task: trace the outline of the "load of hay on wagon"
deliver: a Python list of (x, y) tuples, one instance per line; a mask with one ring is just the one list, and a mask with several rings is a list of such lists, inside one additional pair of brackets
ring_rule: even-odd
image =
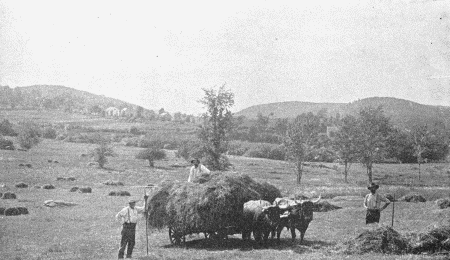
[(213, 233), (222, 230), (226, 230), (231, 227), (236, 230), (240, 230), (242, 224), (243, 204), (248, 201), (261, 199), (271, 201), (278, 197), (281, 197), (281, 193), (277, 188), (270, 184), (257, 182), (245, 174), (231, 173), (216, 173), (206, 180), (202, 179), (202, 183), (174, 182), (163, 182), (148, 200), (148, 223), (150, 227), (159, 228), (167, 227), (178, 230), (183, 235), (202, 232), (209, 232)]

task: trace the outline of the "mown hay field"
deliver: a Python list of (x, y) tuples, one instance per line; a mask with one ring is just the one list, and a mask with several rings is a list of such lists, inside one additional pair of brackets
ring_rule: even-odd
[[(81, 155), (89, 153), (96, 145), (72, 143), (53, 140), (45, 140), (27, 152), (0, 150), (1, 192), (10, 191), (17, 195), (17, 199), (0, 200), (0, 207), (27, 207), (30, 214), (15, 216), (0, 216), (0, 259), (116, 259), (120, 237), (120, 224), (115, 221), (114, 215), (127, 204), (128, 196), (107, 196), (119, 188), (103, 184), (108, 181), (119, 181), (125, 184), (118, 189), (130, 192), (133, 198), (144, 196), (144, 187), (131, 187), (158, 183), (164, 180), (187, 180), (189, 163), (174, 156), (174, 151), (168, 151), (168, 159), (155, 162), (156, 168), (149, 168), (147, 161), (134, 159), (140, 148), (115, 146), (116, 157), (110, 157), (105, 169), (100, 169), (95, 166), (88, 166), (89, 158)], [(348, 183), (344, 183), (340, 165), (315, 163), (306, 166), (301, 186), (296, 185), (293, 166), (287, 162), (239, 157), (230, 157), (234, 171), (245, 173), (256, 180), (269, 182), (278, 187), (284, 195), (304, 194), (310, 196), (322, 195), (328, 202), (344, 208), (334, 211), (314, 213), (314, 219), (306, 233), (304, 244), (290, 242), (290, 233), (283, 231), (281, 245), (272, 244), (267, 248), (260, 248), (254, 244), (243, 244), (239, 235), (232, 236), (226, 245), (218, 248), (213, 242), (203, 239), (203, 234), (187, 236), (186, 248), (170, 245), (167, 229), (149, 230), (149, 258), (145, 258), (146, 250), (145, 221), (141, 219), (137, 233), (134, 258), (149, 259), (359, 259), (405, 259), (444, 258), (448, 256), (366, 254), (368, 255), (345, 255), (345, 242), (354, 238), (366, 230), (378, 227), (364, 224), (365, 211), (362, 205), (362, 196), (367, 193), (365, 169), (356, 163), (352, 168)], [(423, 194), (429, 201), (422, 203), (399, 202), (395, 204), (395, 230), (403, 234), (414, 232), (425, 232), (434, 226), (449, 223), (450, 209), (440, 209), (433, 201), (450, 195), (448, 169), (448, 164), (423, 164), (421, 181), (417, 180), (416, 165), (402, 164), (375, 165), (375, 178), (381, 185), (380, 192), (395, 194), (396, 198), (412, 192)], [(78, 205), (69, 207), (47, 207), (42, 204), (47, 200), (64, 200)], [(381, 225), (390, 225), (392, 206), (382, 212)], [(92, 187), (92, 193), (70, 192), (71, 187)], [(28, 188), (16, 188), (15, 184), (22, 182), (28, 184)], [(55, 189), (35, 188), (47, 184), (55, 185)], [(75, 181), (56, 179), (59, 177), (74, 177)], [(31, 163), (31, 168), (18, 166)]]

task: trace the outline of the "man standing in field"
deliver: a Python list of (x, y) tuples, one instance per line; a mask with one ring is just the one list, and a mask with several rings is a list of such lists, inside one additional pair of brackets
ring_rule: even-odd
[[(123, 226), (121, 234), (121, 239), (119, 252), (118, 256), (119, 260), (124, 258), (125, 249), (127, 246), (127, 251), (126, 258), (131, 258), (133, 249), (135, 244), (136, 225), (139, 217), (138, 213), (145, 213), (145, 207), (139, 207), (135, 206), (138, 200), (129, 199), (129, 206), (124, 208), (116, 215), (116, 219), (121, 222)], [(144, 196), (144, 200), (147, 200), (148, 196)]]
[(200, 164), (200, 160), (198, 158), (194, 158), (191, 162), (193, 165), (190, 170), (190, 173), (188, 178), (188, 182), (193, 182), (194, 179), (202, 175), (203, 174), (210, 174), (210, 170), (205, 167), (204, 165)]
[[(374, 183), (371, 183), (368, 187), (371, 193), (367, 194), (365, 197), (364, 202), (364, 206), (367, 210), (366, 217), (366, 224), (377, 223), (379, 223), (380, 216), (380, 212), (386, 208), (391, 202), (390, 200), (381, 195), (376, 192), (379, 187), (380, 186)], [(381, 207), (381, 201), (385, 202), (385, 206)]]

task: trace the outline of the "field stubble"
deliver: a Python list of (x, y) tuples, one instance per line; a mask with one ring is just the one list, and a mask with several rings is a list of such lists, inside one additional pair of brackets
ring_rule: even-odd
[[(1, 200), (1, 207), (22, 206), (29, 208), (30, 214), (13, 217), (0, 216), (0, 259), (112, 259), (116, 258), (120, 235), (120, 225), (114, 221), (115, 214), (125, 205), (128, 197), (107, 196), (109, 192), (118, 188), (102, 184), (108, 180), (120, 181), (125, 184), (119, 189), (129, 191), (133, 197), (142, 197), (144, 189), (132, 186), (159, 182), (163, 180), (186, 180), (189, 164), (175, 157), (170, 150), (168, 159), (156, 162), (156, 168), (149, 168), (145, 161), (133, 158), (140, 148), (115, 146), (117, 157), (110, 157), (105, 169), (88, 166), (89, 158), (79, 156), (92, 150), (95, 145), (68, 143), (59, 141), (45, 140), (28, 152), (16, 151), (0, 151), (1, 182), (7, 186), (0, 189), (16, 192), (18, 200)], [(195, 234), (188, 238), (188, 248), (170, 246), (167, 229), (149, 231), (149, 239), (150, 259), (293, 259), (360, 259), (360, 255), (343, 255), (344, 242), (355, 237), (363, 231), (374, 227), (364, 225), (364, 210), (362, 206), (362, 196), (367, 193), (364, 167), (354, 164), (349, 177), (350, 183), (344, 183), (340, 165), (335, 171), (332, 164), (323, 164), (329, 167), (306, 167), (301, 186), (295, 184), (296, 176), (292, 165), (286, 162), (232, 156), (231, 161), (234, 165), (234, 171), (245, 173), (259, 181), (267, 181), (280, 188), (284, 195), (304, 194), (310, 196), (321, 195), (335, 205), (343, 207), (339, 210), (314, 214), (314, 219), (306, 233), (304, 244), (290, 243), (290, 233), (283, 231), (281, 245), (271, 245), (267, 250), (251, 245), (241, 245), (239, 236), (231, 236), (229, 246), (216, 247)], [(422, 181), (415, 180), (414, 165), (375, 165), (375, 176), (381, 184), (380, 192), (394, 194), (398, 197), (411, 192), (422, 193), (430, 200), (449, 195), (446, 172), (447, 166), (440, 164), (427, 164), (422, 166)], [(440, 209), (431, 201), (424, 203), (396, 202), (394, 228), (401, 233), (424, 232), (435, 225), (447, 224), (450, 217), (450, 209)], [(146, 255), (145, 221), (141, 220), (137, 233), (135, 257), (142, 257)], [(402, 256), (368, 254), (365, 259), (420, 259), (433, 257), (408, 255)], [(48, 199), (61, 200), (77, 203), (75, 207), (51, 208), (43, 206), (43, 202)], [(392, 209), (391, 205), (382, 213), (381, 224), (390, 226)], [(68, 191), (73, 186), (93, 187), (92, 193), (84, 194)], [(36, 189), (35, 185), (52, 184), (57, 187), (53, 190)], [(30, 187), (20, 189), (13, 186), (24, 181)], [(74, 177), (76, 181), (55, 181), (61, 177)], [(412, 177), (420, 187), (407, 186)], [(31, 163), (33, 168), (19, 167), (19, 163)], [(49, 163), (49, 159), (58, 160), (59, 164)], [(396, 179), (396, 185), (389, 185), (392, 179)]]

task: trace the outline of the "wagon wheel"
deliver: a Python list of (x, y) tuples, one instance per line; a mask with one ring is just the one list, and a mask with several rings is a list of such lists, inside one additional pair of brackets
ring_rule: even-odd
[(174, 244), (178, 245), (182, 242), (182, 236), (184, 241), (184, 237), (180, 231), (174, 228), (170, 227), (169, 228), (169, 238), (171, 243)]

